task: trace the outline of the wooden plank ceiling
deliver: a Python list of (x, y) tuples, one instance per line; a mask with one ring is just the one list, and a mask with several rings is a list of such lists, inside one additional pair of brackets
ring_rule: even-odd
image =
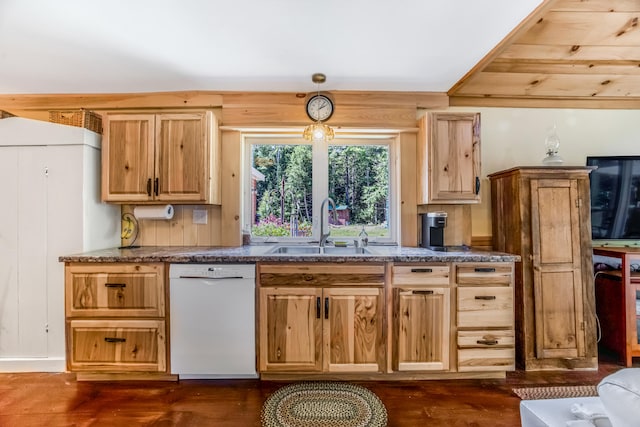
[(559, 107), (606, 108), (640, 108), (640, 0), (546, 0), (449, 91), (450, 105)]

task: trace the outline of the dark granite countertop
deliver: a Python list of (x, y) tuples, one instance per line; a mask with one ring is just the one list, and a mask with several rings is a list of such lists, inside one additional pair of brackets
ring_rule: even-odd
[(126, 249), (113, 248), (82, 253), (60, 256), (58, 261), (65, 262), (82, 262), (86, 263), (109, 262), (135, 262), (205, 263), (288, 262), (397, 262), (511, 262), (520, 261), (520, 256), (511, 254), (479, 250), (472, 248), (462, 250), (436, 251), (423, 248), (390, 246), (370, 246), (366, 248), (372, 253), (364, 254), (268, 254), (276, 245), (250, 245), (252, 246), (231, 247), (155, 246)]

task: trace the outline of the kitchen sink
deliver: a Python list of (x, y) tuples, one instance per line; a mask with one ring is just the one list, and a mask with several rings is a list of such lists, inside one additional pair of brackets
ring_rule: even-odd
[(307, 254), (314, 255), (348, 255), (371, 254), (370, 250), (366, 248), (349, 246), (345, 247), (325, 247), (315, 246), (293, 245), (287, 246), (277, 246), (265, 253), (269, 254), (305, 255)]

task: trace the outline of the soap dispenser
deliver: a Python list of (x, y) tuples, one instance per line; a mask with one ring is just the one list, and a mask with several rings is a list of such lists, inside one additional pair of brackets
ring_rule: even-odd
[(368, 235), (366, 231), (365, 230), (364, 226), (363, 226), (361, 231), (358, 236), (360, 242), (360, 246), (362, 247), (366, 247), (368, 244)]

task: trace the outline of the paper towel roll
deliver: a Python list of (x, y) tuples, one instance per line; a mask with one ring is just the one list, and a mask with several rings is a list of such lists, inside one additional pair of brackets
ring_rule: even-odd
[(134, 216), (138, 219), (171, 219), (174, 214), (174, 209), (172, 205), (168, 204), (169, 205), (155, 206), (136, 206), (134, 209)]

